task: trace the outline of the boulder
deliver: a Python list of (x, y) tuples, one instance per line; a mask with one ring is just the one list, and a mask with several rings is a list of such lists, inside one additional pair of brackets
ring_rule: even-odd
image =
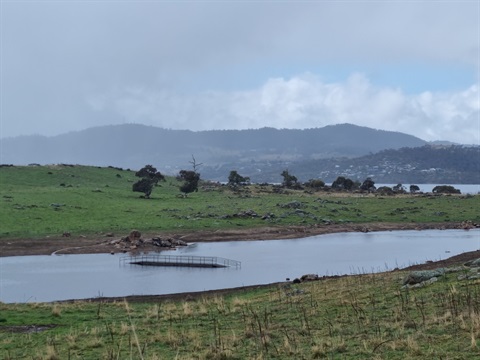
[(294, 201), (284, 204), (278, 204), (276, 205), (283, 208), (298, 209), (304, 207), (304, 204), (298, 201)]
[(445, 274), (445, 269), (443, 268), (437, 268), (439, 269), (431, 270), (415, 271), (411, 272), (405, 277), (403, 281), (403, 285), (412, 285), (421, 283), (429, 280), (435, 277), (437, 277), (441, 276)]
[(469, 261), (464, 264), (465, 266), (472, 267), (480, 267), (480, 258), (473, 260), (471, 260)]
[(306, 275), (302, 275), (300, 279), (301, 279), (302, 282), (310, 281), (314, 281), (319, 279), (319, 276), (316, 274), (304, 274)]
[(156, 238), (152, 238), (152, 243), (154, 246), (170, 248), (173, 246), (172, 242), (168, 239), (163, 239), (159, 237), (154, 237)]
[(182, 240), (178, 239), (170, 239), (171, 243), (175, 246), (187, 246), (188, 244), (188, 243)]
[(411, 288), (409, 289), (425, 287), (426, 286), (434, 283), (439, 280), (438, 279), (437, 277), (433, 277), (425, 281), (422, 281), (422, 282), (410, 285), (408, 284), (404, 285), (403, 288)]
[(127, 240), (133, 243), (139, 241), (141, 237), (141, 235), (140, 231), (136, 230), (132, 230), (129, 234)]

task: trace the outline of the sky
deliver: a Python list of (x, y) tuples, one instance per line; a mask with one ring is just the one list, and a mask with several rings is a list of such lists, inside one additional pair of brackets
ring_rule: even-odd
[(35, 134), (51, 136), (96, 126), (136, 123), (171, 129), (207, 130), (214, 129), (253, 129), (265, 127), (303, 129), (345, 123), (407, 133), (428, 141), (446, 140), (463, 144), (480, 144), (480, 1), (439, 1), (433, 0), (375, 1), (146, 1), (0, 0), (0, 138)]

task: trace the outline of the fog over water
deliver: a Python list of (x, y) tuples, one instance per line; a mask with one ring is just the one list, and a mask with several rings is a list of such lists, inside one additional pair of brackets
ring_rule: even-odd
[(209, 290), (285, 281), (309, 273), (321, 275), (353, 274), (382, 271), (432, 260), (440, 260), (464, 252), (480, 249), (480, 230), (428, 230), (424, 231), (405, 231), (331, 234), (291, 240), (243, 241), (208, 243), (198, 243), (166, 254), (212, 256), (223, 257), (241, 261), (241, 268), (215, 268), (144, 267), (136, 265), (120, 265), (121, 255), (111, 255), (107, 254), (9, 257), (0, 258), (0, 302), (37, 302), (98, 297), (163, 294)]

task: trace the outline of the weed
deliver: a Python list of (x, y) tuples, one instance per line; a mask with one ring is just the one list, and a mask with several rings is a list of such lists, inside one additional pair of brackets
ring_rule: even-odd
[(52, 308), (52, 316), (56, 317), (60, 317), (61, 316), (61, 312), (62, 312), (61, 308), (59, 304), (54, 304)]

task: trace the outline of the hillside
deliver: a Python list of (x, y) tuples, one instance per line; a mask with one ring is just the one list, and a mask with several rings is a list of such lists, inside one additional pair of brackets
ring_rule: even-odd
[(150, 163), (166, 174), (173, 174), (189, 165), (192, 155), (200, 162), (212, 168), (228, 164), (236, 166), (254, 161), (300, 161), (338, 157), (356, 157), (388, 149), (422, 146), (427, 142), (413, 136), (395, 132), (383, 131), (346, 124), (303, 130), (265, 128), (253, 130), (217, 130), (196, 132), (185, 130), (170, 130), (141, 125), (127, 124), (122, 125), (98, 127), (51, 137), (37, 136), (26, 136), (2, 139), (0, 161), (5, 164), (26, 165), (31, 163), (46, 164), (64, 163), (103, 166), (113, 166), (136, 169)]
[[(250, 176), (253, 182), (280, 182), (282, 170), (288, 168), (289, 172), (295, 175), (299, 180), (303, 182), (313, 178), (319, 178), (329, 183), (333, 182), (338, 176), (344, 176), (355, 180), (362, 181), (368, 177), (372, 178), (378, 183), (421, 183), (472, 184), (480, 184), (480, 147), (450, 146), (434, 146), (426, 145), (420, 147), (383, 150), (377, 153), (354, 158), (342, 158), (322, 159), (303, 161), (256, 161), (242, 164), (237, 170), (244, 176)], [(202, 169), (202, 173), (212, 179), (224, 180), (234, 165), (229, 164), (222, 167)]]

